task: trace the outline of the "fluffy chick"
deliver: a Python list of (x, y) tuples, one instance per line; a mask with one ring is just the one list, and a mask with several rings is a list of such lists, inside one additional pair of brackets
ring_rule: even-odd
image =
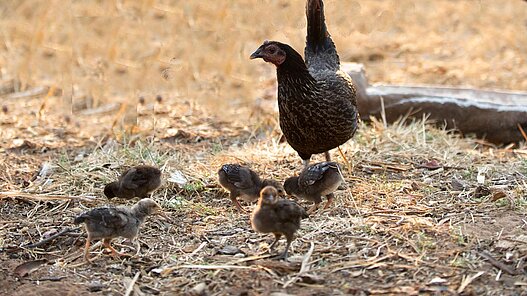
[(262, 189), (267, 186), (272, 186), (276, 188), (279, 195), (284, 195), (283, 185), (279, 182), (271, 179), (261, 179), (256, 172), (246, 167), (236, 164), (225, 164), (218, 170), (219, 183), (223, 188), (230, 192), (230, 198), (238, 210), (242, 212), (246, 212), (242, 207), (236, 197), (241, 197), (245, 201), (253, 202), (257, 200)]
[(314, 205), (307, 212), (311, 213), (317, 209), (320, 202), (322, 202), (321, 196), (327, 196), (327, 202), (324, 207), (325, 210), (333, 201), (334, 196), (333, 192), (339, 187), (342, 182), (342, 178), (339, 165), (335, 162), (320, 162), (308, 166), (302, 170), (299, 176), (291, 177), (284, 182), (284, 188), (287, 194), (314, 202)]
[(287, 245), (284, 252), (276, 258), (283, 259), (287, 258), (289, 248), (294, 238), (294, 234), (300, 227), (301, 220), (309, 216), (303, 208), (293, 201), (285, 199), (278, 198), (278, 192), (273, 186), (267, 186), (261, 190), (258, 204), (252, 213), (251, 218), (251, 225), (254, 230), (263, 233), (274, 233), (275, 240), (270, 247), (270, 250), (273, 250), (276, 244), (283, 234), (287, 240)]
[(118, 237), (123, 237), (132, 240), (137, 236), (141, 225), (147, 216), (155, 214), (168, 218), (159, 205), (153, 200), (148, 197), (137, 202), (134, 206), (130, 207), (121, 206), (119, 207), (99, 207), (86, 212), (76, 217), (74, 221), (75, 224), (85, 223), (85, 227), (87, 232), (87, 236), (85, 248), (85, 256), (86, 261), (91, 262), (89, 252), (89, 248), (92, 240), (103, 239), (103, 245), (111, 251), (112, 255), (117, 256), (121, 256), (125, 255), (118, 252), (110, 245), (112, 239)]
[(131, 199), (135, 197), (144, 198), (148, 197), (151, 192), (158, 188), (161, 184), (161, 171), (154, 167), (145, 165), (141, 165), (129, 169), (122, 173), (117, 181), (107, 184), (104, 189), (104, 193), (109, 199), (116, 197)]

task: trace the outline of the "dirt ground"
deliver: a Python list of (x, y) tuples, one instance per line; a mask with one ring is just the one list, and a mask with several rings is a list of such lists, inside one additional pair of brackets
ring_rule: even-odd
[[(217, 183), (217, 169), (226, 162), (247, 164), (264, 176), (282, 180), (298, 172), (302, 163), (291, 148), (282, 142), (275, 109), (274, 68), (263, 63), (248, 60), (248, 56), (265, 38), (288, 42), (302, 52), (305, 34), (304, 1), (197, 1), (20, 1), (0, 3), (0, 156), (0, 295), (321, 295), (459, 295), (527, 295), (526, 255), (527, 251), (527, 146), (523, 143), (498, 147), (477, 139), (463, 138), (423, 120), (386, 125), (380, 119), (361, 124), (354, 139), (340, 148), (352, 165), (344, 165), (345, 188), (337, 191), (335, 205), (304, 220), (288, 261), (272, 260), (267, 252), (273, 237), (252, 231), (247, 214), (238, 213)], [(518, 90), (527, 90), (527, 3), (520, 1), (326, 1), (327, 22), (343, 61), (364, 63), (371, 82), (406, 84), (435, 84)], [(161, 167), (165, 184), (153, 194), (172, 220), (150, 216), (139, 235), (140, 252), (130, 258), (114, 259), (98, 246), (93, 249), (94, 265), (86, 265), (81, 257), (86, 233), (71, 223), (76, 215), (88, 209), (109, 203), (101, 189), (125, 169), (141, 162)], [(123, 240), (116, 240), (117, 248), (134, 255), (136, 250)], [(66, 229), (70, 231), (38, 246), (30, 246)], [(332, 151), (333, 158), (345, 164), (338, 151)], [(135, 201), (112, 200), (111, 204), (131, 204)], [(243, 203), (249, 211), (254, 204)], [(299, 201), (306, 208), (311, 204)]]

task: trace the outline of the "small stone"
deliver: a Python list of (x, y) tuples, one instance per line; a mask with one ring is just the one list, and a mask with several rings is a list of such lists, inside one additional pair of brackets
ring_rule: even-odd
[(490, 195), (491, 193), (490, 189), (487, 186), (483, 185), (479, 185), (475, 190), (473, 196), (475, 198), (481, 198)]
[(467, 187), (463, 182), (456, 178), (452, 178), (451, 181), (451, 186), (454, 191), (462, 191)]
[(105, 287), (101, 282), (97, 281), (93, 281), (88, 284), (88, 290), (91, 292), (97, 292), (102, 291)]
[(324, 279), (322, 277), (314, 275), (306, 274), (305, 274), (301, 276), (301, 280), (303, 283), (310, 284), (320, 284), (324, 283)]
[(195, 296), (202, 296), (207, 295), (206, 291), (207, 287), (207, 285), (203, 282), (194, 286), (189, 292), (191, 292), (188, 294)]
[(234, 246), (228, 245), (226, 247), (225, 245), (222, 249), (218, 250), (218, 253), (224, 255), (234, 255), (238, 253), (241, 253), (240, 249)]

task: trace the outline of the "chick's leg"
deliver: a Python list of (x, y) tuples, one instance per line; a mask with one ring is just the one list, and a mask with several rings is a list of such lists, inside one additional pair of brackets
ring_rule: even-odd
[(327, 208), (333, 203), (334, 195), (335, 194), (331, 193), (326, 196), (327, 197), (327, 201), (323, 209), (326, 209)]
[(88, 234), (85, 245), (84, 256), (85, 260), (89, 263), (91, 263), (92, 262), (90, 258), (90, 250), (91, 240), (91, 236)]
[(274, 250), (275, 247), (282, 235), (279, 233), (274, 233), (275, 239), (275, 241), (271, 244), (269, 248), (271, 252), (273, 250)]
[(286, 248), (285, 248), (284, 252), (274, 258), (276, 259), (287, 259), (288, 255), (288, 251), (293, 240), (293, 235), (290, 235), (286, 234), (287, 242)]
[(111, 241), (111, 239), (105, 239), (107, 238), (103, 239), (103, 246), (110, 250), (111, 251), (111, 255), (115, 257), (126, 256), (128, 255), (126, 254), (120, 253), (113, 248), (110, 243)]
[(315, 202), (313, 206), (312, 206), (308, 209), (307, 213), (310, 215), (315, 211), (318, 209), (319, 203), (317, 202)]
[(238, 194), (231, 192), (230, 194), (230, 198), (238, 210), (239, 211), (243, 213), (247, 213), (246, 212), (241, 205), (237, 199)]

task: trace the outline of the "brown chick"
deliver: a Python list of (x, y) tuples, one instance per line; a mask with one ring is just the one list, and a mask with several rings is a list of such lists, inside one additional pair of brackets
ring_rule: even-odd
[(148, 197), (151, 192), (158, 188), (161, 184), (161, 171), (155, 167), (144, 165), (140, 165), (127, 170), (121, 175), (117, 181), (107, 184), (104, 189), (104, 193), (109, 199), (116, 197), (131, 199), (135, 197), (144, 198)]
[(236, 164), (224, 164), (218, 171), (220, 185), (225, 189), (230, 192), (230, 198), (238, 210), (242, 212), (246, 212), (242, 207), (236, 197), (241, 197), (246, 201), (254, 202), (258, 199), (261, 189), (267, 186), (271, 186), (275, 187), (280, 195), (284, 194), (283, 186), (280, 182), (270, 179), (261, 180), (256, 172), (246, 167)]
[(334, 196), (333, 192), (339, 187), (342, 181), (339, 165), (335, 162), (321, 162), (310, 165), (303, 169), (299, 176), (291, 177), (284, 182), (284, 188), (287, 194), (297, 197), (312, 201), (315, 203), (307, 212), (311, 213), (317, 209), (320, 202), (322, 202), (321, 196), (326, 196), (328, 200), (324, 207), (325, 210), (333, 201)]
[(278, 192), (273, 186), (267, 186), (261, 190), (258, 205), (251, 214), (251, 223), (254, 230), (263, 233), (273, 233), (275, 237), (275, 241), (270, 245), (270, 250), (273, 250), (276, 244), (283, 234), (286, 236), (287, 244), (285, 251), (276, 257), (279, 259), (286, 259), (287, 257), (289, 248), (294, 238), (294, 234), (300, 227), (301, 220), (309, 216), (303, 208), (293, 201), (285, 199), (278, 198)]
[(93, 209), (82, 214), (75, 218), (74, 223), (76, 224), (85, 223), (85, 227), (87, 232), (87, 236), (85, 248), (85, 256), (86, 261), (91, 262), (89, 254), (89, 248), (92, 240), (103, 239), (103, 245), (111, 251), (112, 255), (117, 256), (125, 256), (117, 251), (110, 245), (112, 239), (118, 237), (123, 237), (132, 240), (137, 236), (141, 225), (148, 215), (157, 214), (169, 219), (159, 205), (153, 200), (149, 198), (139, 200), (132, 208), (123, 206), (117, 207), (102, 207)]

